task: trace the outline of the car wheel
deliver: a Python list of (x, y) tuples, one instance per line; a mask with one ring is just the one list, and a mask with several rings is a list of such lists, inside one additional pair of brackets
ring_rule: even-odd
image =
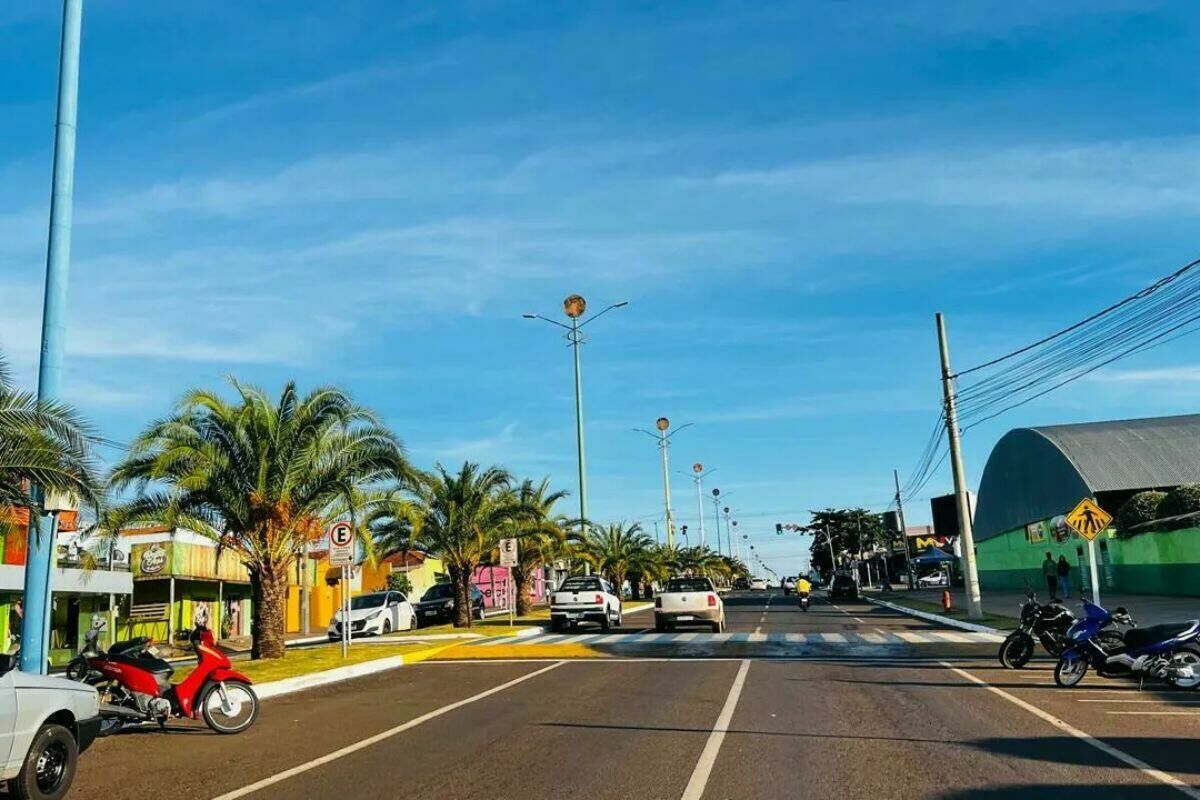
[(622, 627), (623, 623), (623, 608), (619, 606), (616, 619), (614, 623), (614, 627), (618, 628)]
[(712, 633), (721, 633), (723, 627), (721, 621), (716, 621), (711, 623)]
[(42, 726), (36, 734), (17, 776), (9, 784), (9, 792), (22, 800), (58, 800), (66, 795), (73, 781), (77, 765), (78, 751), (76, 742), (70, 731), (61, 725), (49, 724)]
[(385, 619), (382, 626), (382, 635), (389, 635), (392, 631), (391, 620)]
[(660, 621), (656, 621), (655, 626), (655, 631), (659, 633), (666, 632), (667, 628), (666, 624)]
[(611, 618), (610, 613), (607, 609), (601, 619), (600, 624), (602, 631), (608, 631), (612, 628), (611, 622)]

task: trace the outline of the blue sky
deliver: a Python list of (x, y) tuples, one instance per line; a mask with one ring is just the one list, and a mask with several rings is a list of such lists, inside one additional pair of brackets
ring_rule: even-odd
[[(774, 537), (774, 522), (803, 521), (812, 506), (888, 503), (892, 467), (909, 473), (938, 410), (939, 390), (933, 312), (947, 313), (955, 363), (965, 367), (1073, 321), (1198, 256), (1200, 84), (1192, 57), (1200, 13), (1192, 4), (1141, 2), (676, 3), (86, 2), (66, 394), (114, 439), (126, 439), (188, 387), (215, 384), (229, 373), (261, 384), (338, 382), (382, 413), (420, 464), (492, 461), (575, 488), (570, 354), (552, 327), (520, 319), (523, 311), (558, 314), (563, 296), (579, 291), (596, 307), (627, 298), (631, 305), (598, 321), (583, 354), (592, 516), (653, 522), (662, 507), (655, 443), (630, 431), (663, 415), (696, 425), (678, 435), (672, 457), (680, 469), (702, 460), (771, 565), (795, 571), (808, 542)], [(32, 387), (38, 345), (59, 28), (58, 4), (17, 0), (0, 7), (0, 344)], [(970, 432), (965, 442), (969, 480), (977, 482), (992, 443), (1011, 426), (1196, 411), (1200, 385), (1194, 340), (1185, 339), (1104, 371)], [(909, 506), (910, 523), (928, 520), (926, 496), (950, 489), (945, 468)], [(695, 494), (683, 475), (675, 475), (675, 505), (695, 531)]]

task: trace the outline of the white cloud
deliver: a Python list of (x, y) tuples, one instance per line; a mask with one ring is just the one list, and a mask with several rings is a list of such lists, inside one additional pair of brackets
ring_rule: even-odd
[(1159, 383), (1163, 382), (1190, 383), (1200, 382), (1200, 366), (1192, 365), (1134, 370), (1109, 370), (1099, 371), (1089, 376), (1090, 380), (1102, 382), (1123, 383)]

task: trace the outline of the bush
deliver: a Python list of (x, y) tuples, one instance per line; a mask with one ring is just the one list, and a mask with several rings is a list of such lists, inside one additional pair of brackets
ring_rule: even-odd
[(1164, 492), (1154, 491), (1143, 491), (1132, 496), (1121, 506), (1116, 515), (1116, 524), (1118, 535), (1125, 537), (1131, 536), (1151, 530), (1147, 527), (1137, 531), (1131, 530), (1134, 526), (1145, 524), (1159, 518), (1161, 504), (1168, 495)]
[(405, 573), (393, 573), (387, 575), (387, 589), (393, 591), (397, 591), (403, 593), (406, 597), (411, 594), (412, 588), (409, 578)]
[[(1161, 519), (1200, 512), (1200, 484), (1187, 484), (1179, 487), (1167, 494), (1158, 508), (1157, 518)], [(1191, 527), (1196, 524), (1195, 518), (1168, 523), (1168, 529), (1175, 529)]]

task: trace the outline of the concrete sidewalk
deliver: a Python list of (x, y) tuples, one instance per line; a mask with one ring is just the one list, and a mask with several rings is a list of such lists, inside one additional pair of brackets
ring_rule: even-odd
[[(1200, 597), (1118, 594), (1101, 592), (1101, 604), (1110, 610), (1123, 605), (1141, 626), (1200, 619)], [(1025, 592), (1013, 590), (986, 590), (982, 592), (983, 609), (987, 613), (1017, 618), (1019, 606), (1026, 600)], [(941, 604), (943, 590), (939, 588), (911, 591), (898, 589), (891, 594), (896, 597), (910, 597), (936, 605)], [(966, 598), (963, 589), (957, 587), (950, 590), (954, 607), (966, 608)], [(1081, 615), (1079, 593), (1073, 592), (1069, 600), (1063, 602), (1075, 615)], [(1048, 596), (1044, 587), (1037, 594), (1039, 601), (1046, 602)], [(876, 595), (887, 599), (889, 594)]]

